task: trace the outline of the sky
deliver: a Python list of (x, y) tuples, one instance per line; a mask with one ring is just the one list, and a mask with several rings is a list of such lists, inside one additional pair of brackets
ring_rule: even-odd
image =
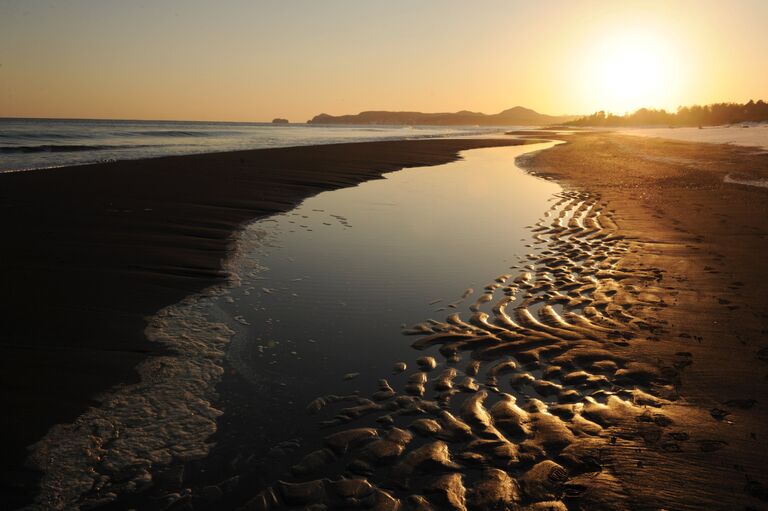
[(430, 112), (468, 110), (495, 113), (518, 104), (547, 114), (585, 114), (600, 110), (622, 113), (642, 107), (664, 108), (724, 101), (768, 100), (768, 0), (628, 1), (567, 0), (519, 1), (388, 0), (384, 1), (129, 0), (0, 0), (0, 116), (86, 118), (268, 121), (277, 116), (301, 123), (321, 112), (337, 115), (369, 110), (412, 110)]

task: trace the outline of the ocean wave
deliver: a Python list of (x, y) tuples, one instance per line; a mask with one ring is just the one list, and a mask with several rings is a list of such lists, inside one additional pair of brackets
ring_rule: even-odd
[(756, 187), (764, 188), (768, 188), (768, 179), (754, 179), (738, 174), (729, 174), (724, 177), (723, 182), (726, 183), (737, 184)]
[(235, 131), (194, 131), (172, 130), (144, 130), (140, 131), (121, 133), (126, 135), (133, 136), (160, 137), (206, 137), (226, 135), (239, 135), (243, 132)]
[(43, 145), (9, 146), (0, 147), (0, 154), (17, 154), (40, 153), (80, 152), (87, 151), (130, 149), (149, 147), (148, 145), (65, 145), (45, 144)]
[(142, 131), (130, 132), (126, 133), (127, 135), (150, 136), (183, 137), (202, 137), (211, 135), (207, 132), (199, 132), (175, 130), (149, 130), (147, 131)]
[(29, 132), (19, 133), (15, 131), (4, 132), (0, 132), (0, 140), (59, 140), (78, 139), (83, 138), (83, 134), (46, 132), (32, 133)]

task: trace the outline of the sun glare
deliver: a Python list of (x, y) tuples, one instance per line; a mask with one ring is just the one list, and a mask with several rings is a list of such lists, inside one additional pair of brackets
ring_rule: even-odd
[(584, 82), (586, 92), (592, 97), (598, 99), (603, 108), (615, 113), (623, 113), (632, 111), (642, 107), (668, 108), (675, 104), (681, 71), (670, 41), (661, 39), (657, 34), (631, 33), (618, 33), (599, 42), (597, 47), (590, 55)]

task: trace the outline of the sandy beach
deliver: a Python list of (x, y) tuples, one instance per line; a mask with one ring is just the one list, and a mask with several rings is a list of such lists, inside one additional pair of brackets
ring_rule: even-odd
[[(768, 418), (761, 399), (768, 388), (765, 339), (768, 304), (762, 294), (768, 279), (765, 266), (768, 189), (728, 182), (732, 174), (747, 182), (768, 178), (768, 154), (751, 148), (639, 138), (608, 133), (547, 134), (568, 143), (517, 158), (520, 166), (566, 188), (532, 230), (539, 249), (525, 267), (490, 281), (469, 309), (430, 319), (405, 331), (415, 349), (413, 360), (393, 360), (394, 373), (365, 376), (380, 378), (378, 391), (369, 396), (320, 395), (306, 407), (319, 429), (318, 445), (306, 444), (273, 462), (274, 480), (258, 479), (246, 472), (222, 482), (201, 476), (188, 494), (172, 493), (170, 483), (157, 481), (152, 500), (117, 500), (113, 509), (131, 503), (160, 509), (170, 502), (200, 508), (289, 509), (315, 505), (369, 509), (761, 509), (766, 500), (764, 424)], [(3, 273), (14, 294), (4, 294), (3, 305), (10, 312), (3, 358), (4, 399), (12, 412), (2, 431), (13, 447), (4, 467), (6, 501), (21, 504), (32, 499), (34, 474), (20, 472), (26, 449), (56, 423), (72, 421), (109, 386), (134, 381), (136, 364), (164, 353), (143, 334), (148, 315), (224, 278), (223, 265), (235, 231), (246, 220), (289, 209), (319, 191), (353, 185), (395, 169), (449, 163), (461, 150), (517, 144), (521, 141), (485, 139), (361, 143), (144, 160), (2, 175), (3, 226), (13, 250), (3, 253)]]
[(652, 340), (634, 346), (636, 359), (647, 359), (672, 375), (680, 398), (667, 408), (675, 421), (660, 439), (643, 441), (643, 453), (617, 455), (617, 473), (637, 510), (664, 507), (671, 509), (762, 509), (767, 501), (765, 425), (768, 415), (762, 399), (768, 389), (765, 342), (768, 324), (768, 303), (764, 295), (768, 274), (763, 258), (768, 251), (768, 228), (765, 223), (768, 195), (766, 188), (728, 183), (727, 176), (736, 172), (752, 183), (768, 178), (768, 156), (762, 149), (718, 144), (702, 144), (597, 133), (566, 137), (569, 143), (535, 155), (526, 164), (530, 170), (578, 190), (593, 192), (616, 214), (614, 218), (622, 234), (632, 240), (632, 250), (617, 263), (620, 269), (647, 267), (660, 269), (658, 295), (665, 306), (651, 309), (659, 330)]
[(73, 422), (101, 393), (114, 385), (137, 381), (135, 367), (148, 357), (163, 355), (161, 348), (145, 339), (146, 317), (192, 293), (223, 280), (222, 266), (235, 232), (243, 222), (279, 211), (286, 211), (305, 198), (325, 190), (350, 186), (400, 168), (440, 164), (455, 160), (459, 151), (473, 148), (521, 144), (519, 140), (472, 140), (466, 139), (363, 143), (250, 151), (163, 158), (4, 174), (0, 175), (3, 230), (8, 248), (2, 252), (4, 326), (2, 367), (2, 398), (8, 412), (1, 431), (10, 444), (3, 461), (3, 502), (28, 502), (35, 475), (21, 470), (29, 445), (41, 438), (53, 424)]
[(768, 144), (767, 1), (581, 2), (195, 2), (168, 0), (161, 2), (0, 2), (0, 107), (0, 309), (0, 399), (3, 404), (0, 510), (51, 511), (768, 511)]
[[(756, 183), (767, 176), (765, 152), (750, 148), (643, 139), (605, 133), (586, 133), (560, 137), (569, 143), (518, 158), (518, 164), (567, 188), (533, 229), (541, 248), (522, 272), (498, 276), (468, 311), (430, 319), (405, 332), (416, 337), (413, 347), (430, 355), (399, 362), (370, 397), (320, 396), (308, 406), (328, 434), (316, 446), (300, 449), (274, 482), (247, 502), (247, 509), (272, 509), (315, 504), (336, 508), (345, 496), (359, 499), (360, 506), (381, 509), (523, 509), (528, 510), (761, 509), (765, 502), (765, 447), (760, 435), (767, 417), (760, 403), (766, 386), (764, 272), (760, 262), (766, 241), (762, 215), (768, 197), (763, 187), (734, 184), (725, 178), (733, 171)], [(481, 308), (486, 301), (495, 304), (489, 314)]]

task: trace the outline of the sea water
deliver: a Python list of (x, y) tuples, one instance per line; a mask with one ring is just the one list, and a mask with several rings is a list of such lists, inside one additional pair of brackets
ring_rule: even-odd
[[(321, 395), (372, 394), (381, 378), (391, 378), (394, 363), (411, 362), (417, 357), (435, 352), (418, 352), (410, 345), (417, 338), (403, 334), (413, 325), (431, 319), (441, 321), (455, 312), (464, 315), (499, 275), (523, 272), (536, 248), (531, 228), (557, 199), (561, 188), (555, 183), (525, 173), (515, 163), (517, 156), (554, 146), (554, 141), (534, 145), (477, 149), (461, 152), (462, 160), (438, 166), (404, 169), (350, 188), (320, 193), (291, 211), (255, 221), (239, 234), (236, 251), (228, 265), (238, 284), (214, 298), (215, 317), (235, 331), (227, 347), (225, 384), (220, 388), (224, 412), (221, 451), (244, 448), (256, 455), (283, 440), (306, 437), (317, 426), (306, 413), (307, 404)], [(402, 386), (402, 377), (389, 380)]]
[[(467, 308), (496, 276), (522, 267), (527, 253), (532, 252), (530, 227), (546, 210), (547, 201), (560, 189), (558, 185), (526, 174), (514, 165), (516, 156), (551, 145), (547, 143), (533, 146), (500, 147), (465, 151), (460, 161), (433, 167), (406, 169), (354, 187), (322, 193), (306, 200), (291, 212), (271, 216), (248, 225), (241, 236), (239, 255), (232, 263), (231, 270), (240, 276), (239, 284), (220, 305), (240, 330), (230, 347), (229, 360), (248, 379), (261, 380), (266, 374), (275, 385), (272, 391), (296, 398), (313, 393), (357, 389), (362, 382), (342, 383), (344, 373), (387, 375), (393, 363), (412, 354), (409, 341), (401, 333), (402, 327)], [(463, 300), (462, 296), (470, 287), (474, 291)]]
[(360, 126), (332, 126), (297, 124), (166, 121), (31, 119), (0, 118), (0, 172), (25, 170), (95, 163), (107, 161), (265, 148), (328, 144), (332, 143), (470, 136), (482, 135), (502, 131), (500, 127)]

